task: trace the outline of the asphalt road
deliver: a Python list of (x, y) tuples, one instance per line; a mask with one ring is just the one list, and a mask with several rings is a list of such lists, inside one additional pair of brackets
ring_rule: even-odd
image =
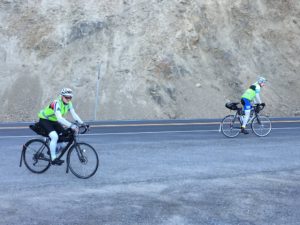
[(101, 224), (115, 225), (128, 224), (179, 225), (190, 224), (221, 225), (235, 224), (250, 225), (288, 224), (293, 225), (300, 224), (300, 124), (298, 119), (280, 119), (273, 119), (273, 129), (269, 136), (262, 138), (257, 137), (253, 134), (239, 136), (233, 139), (226, 138), (219, 131), (218, 121), (210, 120), (152, 121), (128, 121), (92, 123), (92, 128), (89, 134), (83, 135), (80, 139), (94, 146), (100, 156), (100, 167), (94, 177), (86, 180), (78, 179), (72, 173), (65, 174), (65, 164), (61, 166), (52, 166), (46, 173), (39, 175), (31, 173), (25, 166), (19, 167), (20, 154), (22, 145), (34, 135), (27, 127), (26, 123), (0, 124), (0, 225), (24, 225)]

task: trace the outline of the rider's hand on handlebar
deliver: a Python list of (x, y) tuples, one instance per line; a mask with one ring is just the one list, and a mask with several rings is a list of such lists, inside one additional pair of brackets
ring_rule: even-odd
[[(85, 123), (82, 123), (80, 127), (80, 133), (82, 134), (86, 133), (89, 129), (89, 125)], [(81, 129), (82, 128), (84, 129)]]
[(72, 124), (70, 128), (75, 131), (78, 132), (79, 128), (76, 124)]

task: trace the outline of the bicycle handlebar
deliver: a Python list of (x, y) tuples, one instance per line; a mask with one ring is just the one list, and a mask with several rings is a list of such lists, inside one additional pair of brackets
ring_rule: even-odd
[(79, 126), (79, 132), (77, 133), (82, 134), (86, 133), (89, 129), (90, 127), (90, 125), (86, 124), (85, 124), (83, 124)]
[(257, 103), (259, 104), (255, 104), (254, 107), (253, 107), (256, 112), (257, 113), (258, 113), (264, 109), (266, 105), (265, 103)]
[(89, 130), (90, 126), (91, 125), (85, 124), (80, 124), (76, 121), (74, 124), (78, 127), (78, 134), (83, 134), (87, 132)]

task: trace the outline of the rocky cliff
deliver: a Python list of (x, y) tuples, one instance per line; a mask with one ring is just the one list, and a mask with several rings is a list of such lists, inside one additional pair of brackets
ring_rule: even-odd
[[(96, 119), (102, 120), (113, 119), (153, 119), (176, 118), (213, 118), (222, 117), (229, 112), (223, 107), (226, 101), (239, 99), (242, 93), (260, 74), (270, 80), (262, 92), (262, 99), (267, 105), (266, 113), (272, 116), (300, 116), (300, 81), (298, 77), (300, 66), (300, 0), (101, 0), (52, 0), (0, 0), (0, 96), (1, 102), (0, 121), (30, 121), (36, 119), (37, 112), (58, 96), (60, 89), (65, 86), (74, 89), (75, 95), (73, 102), (79, 115), (86, 120), (94, 119), (96, 109)], [(98, 94), (96, 93), (97, 79), (97, 65), (101, 65)], [(95, 110), (97, 94), (100, 99)]]

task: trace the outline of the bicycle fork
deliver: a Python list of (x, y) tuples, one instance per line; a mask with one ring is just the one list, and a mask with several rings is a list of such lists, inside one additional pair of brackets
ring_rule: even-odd
[[(79, 145), (77, 144), (78, 143), (74, 144), (74, 146), (76, 150), (77, 155), (80, 162), (84, 162), (84, 157), (82, 153), (82, 150), (81, 150)], [(69, 171), (70, 157), (70, 152), (72, 151), (69, 151), (67, 157), (67, 162), (66, 173), (70, 172)]]

